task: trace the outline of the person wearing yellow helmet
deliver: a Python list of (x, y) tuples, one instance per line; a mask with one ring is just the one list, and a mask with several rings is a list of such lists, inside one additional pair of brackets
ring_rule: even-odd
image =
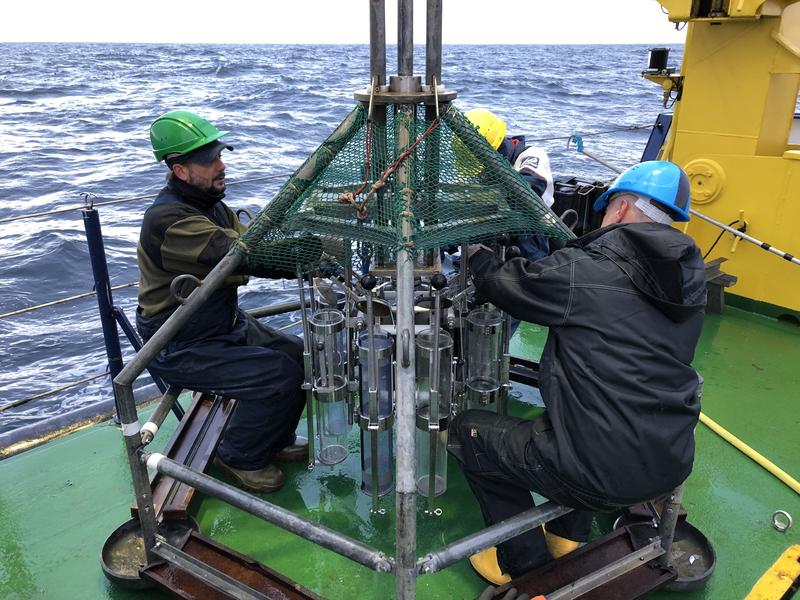
[[(482, 108), (475, 108), (466, 112), (465, 116), (494, 149), (498, 151), (528, 183), (548, 208), (554, 204), (554, 186), (549, 157), (545, 149), (537, 146), (528, 145), (524, 135), (507, 135), (507, 126), (504, 120), (489, 110)], [(518, 247), (522, 256), (531, 260), (542, 258), (551, 252), (548, 237), (538, 234), (516, 236), (510, 243)]]
[[(247, 283), (248, 274), (272, 278), (291, 277), (295, 274), (261, 269), (248, 273), (243, 270), (213, 294), (149, 365), (149, 371), (173, 386), (234, 398), (237, 402), (217, 450), (216, 464), (248, 489), (265, 493), (281, 488), (285, 477), (275, 462), (305, 461), (308, 456), (308, 441), (294, 434), (304, 406), (303, 383), (303, 345), (299, 339), (266, 326), (238, 308), (237, 287)], [(223, 201), (226, 190), (226, 171), (221, 152), (234, 148), (220, 139), (225, 133), (190, 111), (172, 111), (156, 119), (149, 131), (155, 159), (164, 162), (168, 169), (167, 184), (144, 214), (137, 251), (140, 276), (136, 327), (146, 342), (180, 305), (170, 289), (176, 277), (188, 273), (202, 280), (232, 247), (247, 228)]]
[(692, 469), (695, 448), (693, 434), (700, 413), (699, 377), (691, 365), (703, 323), (706, 296), (705, 267), (697, 244), (670, 223), (690, 219), (689, 179), (678, 165), (665, 161), (648, 161), (629, 168), (592, 207), (603, 214), (602, 226), (536, 261), (516, 258), (503, 262), (486, 247), (470, 246), (469, 268), (477, 293), (514, 317), (548, 327), (548, 335), (540, 361), (540, 389), (546, 410), (534, 420), (500, 416), (484, 410), (463, 411), (450, 422), (448, 448), (459, 464), (479, 504), (487, 525), (499, 523), (533, 507), (532, 491), (575, 510), (555, 520), (471, 557), (472, 566), (491, 583), (501, 584), (546, 563), (587, 540), (593, 511), (607, 512), (664, 496), (685, 480)]

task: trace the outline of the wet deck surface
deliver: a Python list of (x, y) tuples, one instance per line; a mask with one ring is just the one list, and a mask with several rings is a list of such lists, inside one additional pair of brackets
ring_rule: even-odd
[[(101, 599), (165, 598), (160, 592), (130, 592), (113, 587), (104, 577), (99, 564), (99, 551), (110, 533), (129, 518), (132, 488), (120, 431), (111, 424), (97, 425), (0, 462), (0, 599), (74, 598)], [(800, 328), (728, 307), (724, 316), (708, 315), (694, 365), (706, 379), (703, 412), (794, 476), (800, 477), (800, 454), (797, 443), (800, 426)], [(687, 593), (657, 593), (653, 598), (722, 599), (744, 597), (758, 578), (789, 545), (800, 543), (800, 496), (701, 424), (697, 430), (697, 458), (683, 498), (690, 522), (710, 537), (717, 553), (717, 571), (705, 588)], [(380, 575), (217, 501), (206, 497), (192, 507), (203, 534), (250, 556), (329, 599), (394, 598), (394, 579), (389, 575)], [(358, 435), (353, 431), (350, 456), (340, 465), (308, 471), (303, 465), (287, 465), (285, 488), (265, 498), (394, 555), (394, 494), (388, 494), (380, 503), (386, 514), (372, 514), (370, 497), (360, 491), (360, 464), (357, 451)], [(478, 507), (452, 460), (447, 493), (436, 501), (437, 514), (428, 513), (425, 498), (418, 498), (418, 556), (482, 527)], [(475, 598), (486, 585), (464, 560), (441, 573), (419, 578), (417, 598)], [(511, 349), (514, 353), (536, 358), (541, 350), (543, 330), (523, 326)], [(795, 527), (779, 534), (771, 525), (771, 515), (780, 508), (794, 515)], [(514, 401), (514, 414), (532, 416), (538, 408)], [(608, 530), (614, 517), (604, 516), (595, 521), (597, 535)], [(162, 431), (153, 447), (160, 447), (169, 436)]]

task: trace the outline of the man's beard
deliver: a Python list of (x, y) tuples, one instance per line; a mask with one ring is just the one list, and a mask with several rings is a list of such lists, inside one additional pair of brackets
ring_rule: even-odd
[[(226, 184), (224, 181), (224, 172), (213, 178), (210, 185), (202, 185), (203, 181), (191, 174), (188, 183), (204, 193), (214, 196), (224, 193), (226, 189)], [(223, 180), (221, 187), (215, 187), (215, 182), (219, 180)]]

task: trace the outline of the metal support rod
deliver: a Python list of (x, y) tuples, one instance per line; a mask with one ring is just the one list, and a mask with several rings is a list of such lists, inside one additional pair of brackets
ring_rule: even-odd
[[(278, 303), (262, 307), (247, 311), (249, 315), (255, 318), (259, 318), (279, 315), (298, 310), (300, 310), (301, 305), (301, 301), (287, 301), (289, 302)], [(309, 303), (306, 303), (306, 307), (308, 307)]]
[(370, 0), (370, 81), (377, 81), (377, 85), (383, 85), (386, 81), (386, 41), (385, 18), (385, 0)]
[(466, 557), (512, 538), (572, 511), (571, 508), (559, 505), (551, 501), (507, 519), (473, 534), (466, 536), (431, 553), (420, 559), (418, 563), (418, 570), (420, 574), (427, 574), (440, 571)]
[(671, 561), (670, 553), (675, 531), (680, 506), (683, 494), (683, 483), (673, 490), (666, 502), (662, 511), (658, 528), (658, 532), (661, 542), (661, 546), (664, 550), (664, 555), (661, 561), (668, 567)]
[(135, 401), (131, 384), (119, 386), (115, 382), (115, 391), (118, 399), (117, 406), (118, 414), (123, 433), (128, 460), (130, 468), (146, 556), (148, 565), (157, 560), (152, 551), (154, 546), (157, 527), (155, 507), (153, 503), (151, 486), (146, 466), (140, 459), (140, 452), (142, 448), (142, 443)]
[(241, 582), (227, 574), (169, 544), (166, 540), (159, 538), (153, 552), (169, 563), (178, 566), (180, 570), (185, 571), (227, 597), (243, 600), (270, 600), (267, 596)]
[(287, 214), (288, 210), (297, 199), (316, 179), (319, 174), (323, 172), (339, 152), (356, 133), (360, 129), (354, 125), (360, 117), (361, 106), (357, 106), (328, 137), (322, 145), (318, 147), (294, 173), (290, 179), (251, 224), (243, 237), (245, 241), (256, 239), (261, 239), (270, 228), (281, 226)]
[(231, 505), (278, 526), (318, 545), (333, 551), (377, 572), (391, 572), (393, 568), (393, 560), (382, 552), (363, 543), (323, 526), (305, 519), (289, 511), (197, 471), (191, 469), (158, 453), (144, 456), (147, 465), (161, 473), (187, 484), (204, 493), (220, 499)]
[(366, 291), (367, 313), (368, 359), (368, 414), (369, 420), (368, 425), (370, 449), (370, 455), (372, 511), (377, 512), (379, 508), (378, 471), (378, 403), (377, 378), (377, 359), (374, 346), (374, 314), (372, 289)]
[[(396, 469), (396, 599), (401, 600), (415, 599), (416, 569), (415, 560), (416, 544), (415, 420), (416, 412), (415, 406), (414, 297), (414, 255), (411, 241), (413, 232), (412, 191), (408, 190), (404, 195), (403, 208), (399, 225), (401, 237), (405, 242), (398, 250), (396, 255), (397, 273), (397, 336), (396, 356), (400, 357), (396, 363), (396, 412), (397, 418)], [(411, 134), (415, 127), (415, 105), (401, 105), (396, 108), (396, 118), (400, 123), (396, 142), (398, 152), (410, 146)], [(409, 163), (405, 160), (396, 172), (399, 189), (408, 189), (412, 176)]]
[(413, 75), (413, 0), (398, 0), (398, 76), (409, 76)]
[(433, 504), (435, 496), (436, 473), (437, 467), (437, 444), (439, 432), (439, 394), (440, 358), (439, 352), (440, 326), (441, 321), (440, 312), (440, 290), (432, 289), (434, 296), (434, 309), (431, 324), (433, 336), (433, 350), (431, 354), (429, 401), (428, 419), (429, 435), (429, 464), (427, 506), (429, 510), (433, 510)]
[[(345, 326), (347, 345), (347, 392), (348, 424), (352, 425), (355, 418), (356, 392), (358, 388), (358, 383), (355, 376), (356, 350), (357, 335), (354, 329), (354, 320), (352, 315), (353, 305), (351, 298), (348, 295), (349, 288), (344, 285), (345, 293)], [(352, 281), (353, 274), (352, 267), (352, 243), (349, 239), (344, 242), (344, 280), (349, 286)], [(336, 280), (332, 280), (337, 284)]]
[[(142, 341), (135, 329), (121, 308), (114, 306), (113, 313), (118, 325), (122, 330), (133, 348), (137, 353), (143, 345)], [(163, 395), (166, 391), (168, 386), (162, 379), (147, 369), (155, 385)], [(173, 412), (178, 420), (182, 419), (183, 415), (183, 409), (176, 403), (173, 407)]]
[[(123, 368), (122, 353), (114, 312), (113, 301), (104, 245), (98, 212), (94, 208), (86, 207), (82, 212), (96, 295), (109, 369), (112, 379), (116, 377)], [(117, 396), (115, 391), (115, 401)]]
[(434, 85), (441, 82), (442, 50), (442, 0), (427, 0), (426, 27), (426, 83), (429, 85)]
[[(304, 382), (302, 385), (306, 398), (306, 411), (307, 435), (309, 447), (308, 460), (308, 468), (312, 470), (315, 464), (313, 410), (313, 389), (314, 385), (313, 372), (311, 353), (311, 334), (305, 307), (301, 311), (301, 316), (303, 327), (303, 350)], [(301, 306), (306, 307), (307, 303), (305, 295), (305, 286), (300, 268), (298, 267), (297, 281)]]
[(158, 405), (148, 421), (142, 429), (141, 434), (142, 444), (147, 445), (154, 439), (155, 435), (162, 424), (168, 412), (172, 409), (183, 389), (180, 387), (171, 385), (163, 395)]
[(497, 414), (501, 416), (508, 416), (508, 402), (511, 385), (510, 380), (510, 350), (511, 328), (511, 315), (502, 310), (503, 319), (502, 330), (502, 348), (501, 369), (500, 373), (501, 383), (498, 395), (497, 408)]
[(468, 274), (469, 259), (468, 252), (469, 245), (467, 241), (462, 241), (460, 246), (459, 283), (458, 291), (461, 293), (467, 289), (469, 283)]
[(663, 554), (663, 550), (657, 539), (646, 546), (610, 563), (591, 573), (578, 579), (555, 591), (547, 594), (547, 600), (571, 600), (579, 598), (602, 585), (639, 567), (651, 560)]

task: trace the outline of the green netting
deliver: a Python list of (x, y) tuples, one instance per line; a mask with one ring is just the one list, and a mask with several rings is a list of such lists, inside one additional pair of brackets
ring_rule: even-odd
[(365, 108), (359, 105), (293, 175), (269, 205), (260, 212), (244, 236), (241, 250), (250, 266), (306, 271), (318, 267), (319, 244), (308, 242), (311, 237), (321, 240), (325, 254), (338, 263), (392, 260), (398, 248), (407, 248), (413, 256), (428, 250), (466, 242), (483, 241), (502, 234), (515, 235), (538, 233), (564, 240), (574, 236), (503, 157), (493, 149), (454, 105), (444, 106), (439, 119), (427, 120), (424, 105), (409, 109), (381, 109), (370, 122)]

